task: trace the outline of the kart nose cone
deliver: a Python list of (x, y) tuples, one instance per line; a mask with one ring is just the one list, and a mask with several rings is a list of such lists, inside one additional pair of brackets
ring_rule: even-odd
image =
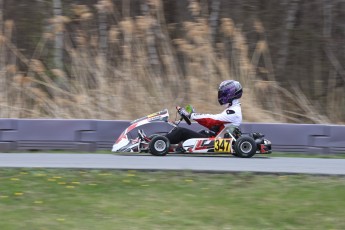
[(129, 144), (131, 142), (127, 139), (123, 139), (117, 143), (114, 144), (112, 148), (112, 152), (117, 152), (122, 148)]

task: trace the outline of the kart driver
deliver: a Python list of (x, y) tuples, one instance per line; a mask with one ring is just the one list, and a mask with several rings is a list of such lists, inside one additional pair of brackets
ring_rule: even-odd
[(219, 86), (218, 91), (218, 100), (220, 104), (226, 108), (222, 113), (216, 114), (207, 114), (195, 113), (193, 109), (189, 114), (184, 108), (180, 108), (180, 112), (197, 122), (201, 125), (209, 129), (209, 131), (198, 132), (182, 127), (178, 127), (168, 134), (166, 136), (169, 140), (171, 144), (177, 144), (188, 139), (193, 138), (203, 138), (207, 137), (214, 136), (224, 128), (224, 124), (231, 123), (236, 126), (240, 125), (242, 121), (242, 115), (240, 103), (239, 99), (241, 98), (243, 91), (241, 84), (237, 81), (233, 80), (227, 80), (222, 82)]

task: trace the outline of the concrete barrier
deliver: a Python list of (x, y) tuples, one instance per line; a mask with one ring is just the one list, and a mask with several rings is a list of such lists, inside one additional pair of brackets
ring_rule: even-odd
[[(129, 126), (129, 121), (101, 120), (94, 120), (82, 119), (78, 120), (48, 119), (0, 119), (0, 151), (4, 152), (20, 150), (68, 150), (83, 151), (110, 150), (114, 142), (124, 129)], [(272, 143), (272, 147), (273, 151), (281, 152), (314, 153), (345, 153), (345, 126), (314, 124), (289, 124), (257, 123), (243, 123), (240, 127), (243, 133), (256, 132), (262, 132)], [(158, 132), (166, 133), (171, 129), (167, 123), (161, 122), (144, 126), (143, 128), (148, 135)], [(203, 129), (203, 127), (194, 122), (189, 128), (197, 131)], [(136, 136), (137, 129), (131, 132), (132, 137)], [(186, 123), (181, 125), (185, 127), (189, 127)]]

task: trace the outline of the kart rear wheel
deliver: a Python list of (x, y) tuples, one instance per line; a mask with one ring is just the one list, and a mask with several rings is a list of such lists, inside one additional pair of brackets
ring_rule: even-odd
[(150, 138), (151, 140), (155, 137), (160, 135), (158, 134), (153, 134), (149, 136), (149, 140)]
[(156, 136), (150, 141), (149, 146), (149, 150), (150, 154), (154, 155), (155, 156), (164, 156), (168, 153), (170, 145), (170, 143), (169, 139), (164, 136)]
[(257, 147), (255, 140), (252, 137), (248, 136), (242, 136), (238, 138), (235, 143), (235, 153), (232, 155), (243, 158), (251, 158), (256, 153)]

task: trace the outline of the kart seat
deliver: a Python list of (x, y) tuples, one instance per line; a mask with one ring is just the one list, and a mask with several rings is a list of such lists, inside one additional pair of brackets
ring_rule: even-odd
[(216, 132), (209, 130), (203, 130), (205, 129), (201, 130), (197, 133), (199, 133), (205, 135), (207, 137), (215, 137), (216, 136)]

